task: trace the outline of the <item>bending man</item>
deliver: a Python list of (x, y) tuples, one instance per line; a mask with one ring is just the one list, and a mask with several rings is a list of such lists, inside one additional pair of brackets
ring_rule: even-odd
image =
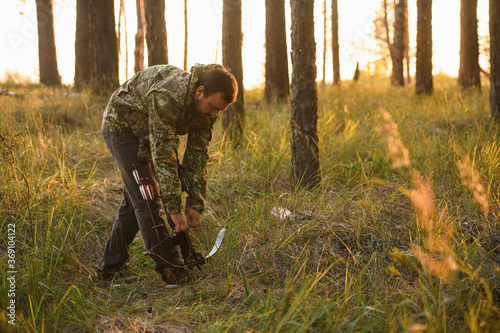
[[(185, 278), (184, 262), (180, 259), (178, 251), (169, 241), (167, 227), (160, 213), (161, 204), (169, 218), (169, 223), (176, 232), (186, 231), (188, 225), (194, 228), (201, 225), (201, 217), (204, 207), (207, 185), (206, 166), (208, 158), (208, 146), (212, 137), (213, 126), (219, 113), (236, 100), (238, 86), (233, 75), (219, 65), (195, 65), (190, 73), (169, 65), (158, 65), (140, 71), (114, 92), (110, 99), (103, 117), (102, 130), (104, 140), (121, 174), (124, 183), (123, 198), (102, 258), (97, 268), (100, 278), (109, 279), (123, 269), (130, 255), (129, 246), (139, 230), (149, 251), (154, 254), (155, 269), (167, 284), (182, 283)], [(178, 160), (179, 136), (188, 134), (182, 165), (187, 192), (185, 215), (181, 212), (181, 186)]]

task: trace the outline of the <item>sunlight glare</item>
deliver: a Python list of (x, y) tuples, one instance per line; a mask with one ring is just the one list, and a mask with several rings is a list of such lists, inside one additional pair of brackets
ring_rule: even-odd
[[(38, 73), (38, 58), (36, 20), (36, 11), (34, 2), (23, 2), (9, 1), (3, 4), (3, 9), (0, 13), (0, 27), (4, 32), (0, 40), (4, 52), (0, 53), (0, 76), (5, 76), (6, 72), (15, 73), (30, 77), (36, 82)], [(372, 22), (380, 5), (378, 1), (359, 0), (339, 1), (339, 20), (341, 76), (343, 80), (352, 78), (358, 60), (362, 70), (366, 69), (367, 63), (374, 60), (376, 55), (366, 50), (373, 49), (375, 43), (372, 37), (374, 28)], [(197, 63), (222, 63), (222, 0), (188, 0), (189, 29), (188, 68)], [(459, 64), (460, 26), (460, 1), (433, 0), (433, 61), (434, 75), (440, 72), (457, 77)], [(248, 0), (242, 0), (242, 11), (244, 82), (246, 89), (263, 85), (265, 66), (265, 3)], [(64, 84), (71, 84), (74, 76), (74, 46), (76, 14), (75, 0), (55, 0), (54, 4), (55, 30), (59, 69)], [(173, 0), (166, 0), (166, 14), (169, 63), (182, 68), (184, 43), (183, 1)], [(125, 29), (123, 23), (121, 29), (120, 82), (133, 75), (134, 63), (134, 38), (137, 24), (135, 9), (135, 1), (126, 1), (126, 7), (128, 62), (128, 73), (125, 64)], [(317, 54), (317, 71), (318, 81), (322, 81), (323, 27), (323, 1), (315, 1), (315, 30)], [(488, 0), (479, 0), (478, 11), (480, 43), (488, 34)], [(331, 57), (331, 22), (328, 22), (328, 40), (326, 60), (326, 81), (331, 83), (333, 76)], [(416, 30), (416, 11), (414, 1), (409, 1), (410, 32)], [(286, 0), (286, 17), (287, 43), (290, 50), (290, 15), (289, 0)], [(415, 56), (416, 33), (410, 35), (410, 55)], [(489, 68), (487, 56), (481, 54), (481, 66), (484, 70)], [(331, 16), (331, 1), (327, 1), (327, 15)], [(119, 14), (119, 1), (115, 1), (115, 16)], [(414, 57), (412, 63), (412, 76), (414, 73)], [(293, 69), (289, 60), (289, 70)]]

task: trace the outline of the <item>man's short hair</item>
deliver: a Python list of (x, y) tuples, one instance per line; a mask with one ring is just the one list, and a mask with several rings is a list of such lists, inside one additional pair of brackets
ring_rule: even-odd
[(223, 68), (215, 68), (208, 71), (200, 75), (197, 86), (204, 86), (204, 95), (209, 96), (215, 93), (222, 92), (222, 97), (225, 102), (229, 104), (233, 103), (236, 100), (238, 92), (238, 87), (237, 82), (234, 76), (227, 69)]

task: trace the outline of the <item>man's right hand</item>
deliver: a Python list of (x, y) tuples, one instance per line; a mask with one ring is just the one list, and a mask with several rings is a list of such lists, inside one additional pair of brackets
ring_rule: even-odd
[(187, 224), (186, 219), (183, 213), (181, 212), (177, 213), (175, 213), (170, 215), (173, 222), (174, 222), (175, 226), (175, 231), (176, 233), (183, 232), (187, 230)]

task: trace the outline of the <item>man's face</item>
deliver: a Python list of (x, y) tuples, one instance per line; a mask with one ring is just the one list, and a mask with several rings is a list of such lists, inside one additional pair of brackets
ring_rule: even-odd
[(210, 95), (206, 97), (204, 93), (204, 88), (205, 87), (201, 86), (196, 89), (193, 101), (196, 110), (200, 113), (205, 115), (209, 115), (211, 117), (215, 117), (222, 111), (226, 110), (229, 105), (230, 104), (226, 103), (222, 97), (222, 92), (218, 92)]

